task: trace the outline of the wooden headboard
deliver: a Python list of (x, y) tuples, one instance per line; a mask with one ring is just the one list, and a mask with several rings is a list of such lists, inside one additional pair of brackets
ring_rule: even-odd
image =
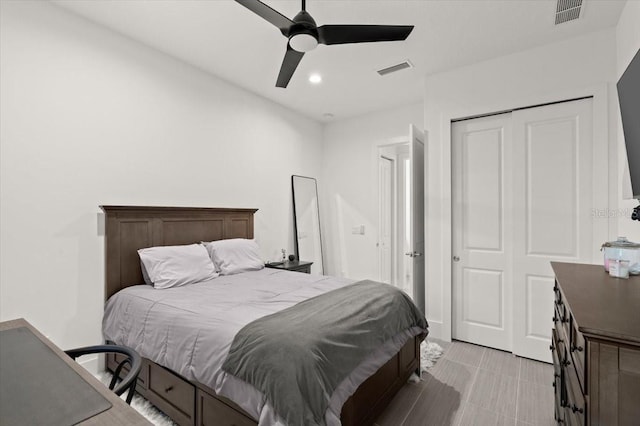
[(105, 300), (122, 289), (130, 286), (144, 283), (142, 276), (139, 257), (137, 253), (138, 249), (155, 246), (179, 245), (233, 238), (254, 238), (254, 214), (258, 209), (173, 207), (125, 206), (100, 206), (105, 214)]

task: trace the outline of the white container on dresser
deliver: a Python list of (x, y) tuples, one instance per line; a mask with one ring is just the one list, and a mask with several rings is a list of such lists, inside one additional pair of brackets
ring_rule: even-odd
[(554, 368), (555, 418), (559, 425), (640, 425), (640, 276), (625, 279), (611, 278), (602, 266), (551, 262), (556, 277), (553, 325), (551, 346)]

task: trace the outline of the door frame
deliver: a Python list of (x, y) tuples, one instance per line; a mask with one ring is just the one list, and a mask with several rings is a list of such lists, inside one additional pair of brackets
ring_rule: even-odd
[[(426, 259), (427, 255), (426, 242), (427, 229), (426, 224), (426, 198), (427, 150), (428, 132), (420, 129), (411, 123), (409, 129), (411, 171), (410, 169), (411, 181), (410, 199), (411, 219), (411, 235), (410, 246), (412, 263), (412, 298), (421, 312), (425, 312), (426, 300), (425, 296), (426, 292), (425, 280), (426, 276)], [(420, 146), (422, 151), (421, 158), (419, 154)], [(420, 158), (419, 165), (415, 160)], [(415, 172), (421, 167), (420, 173)]]
[[(396, 240), (397, 234), (397, 218), (398, 214), (397, 203), (397, 162), (397, 158), (390, 158), (383, 154), (383, 149), (379, 147), (378, 154), (378, 239), (377, 245), (378, 253), (378, 280), (384, 282), (382, 278), (382, 248), (380, 245), (382, 238), (381, 233), (385, 207), (390, 210), (389, 218), (390, 226), (390, 245), (389, 249), (391, 262), (390, 269), (391, 282), (389, 284), (395, 285), (397, 278)], [(381, 170), (383, 161), (389, 162), (390, 174), (390, 178), (388, 182), (383, 182)], [(383, 206), (382, 199), (382, 194), (384, 190), (383, 183), (390, 187), (390, 193), (389, 206)]]
[[(610, 135), (609, 128), (608, 87), (604, 84), (539, 95), (526, 96), (516, 101), (503, 101), (490, 103), (480, 106), (462, 103), (455, 107), (446, 107), (441, 111), (439, 123), (435, 123), (442, 131), (441, 142), (442, 154), (441, 158), (442, 164), (441, 178), (442, 186), (442, 201), (439, 215), (442, 219), (440, 223), (440, 246), (436, 248), (441, 255), (427, 258), (426, 271), (438, 269), (442, 272), (442, 318), (428, 318), (433, 336), (447, 341), (451, 341), (453, 320), (452, 297), (452, 238), (453, 234), (452, 197), (452, 121), (464, 118), (485, 115), (493, 111), (497, 112), (511, 110), (533, 105), (537, 105), (584, 97), (593, 97), (593, 141), (604, 140), (608, 143), (593, 143), (593, 206), (614, 206), (619, 195), (616, 189), (617, 175), (617, 140), (615, 135)], [(594, 241), (608, 241), (617, 231), (617, 224), (614, 217), (594, 223), (593, 235)], [(599, 250), (594, 244), (591, 260), (596, 263), (602, 259)], [(434, 285), (434, 280), (427, 277), (427, 285)]]
[[(379, 163), (380, 158), (383, 154), (382, 151), (386, 148), (396, 147), (400, 145), (409, 145), (409, 136), (407, 135), (387, 139), (385, 142), (375, 145), (374, 149), (375, 177), (376, 186), (375, 190), (376, 198), (376, 204), (378, 211), (376, 233), (377, 242), (379, 243), (380, 238), (381, 212), (380, 214), (381, 204), (380, 170)], [(397, 226), (398, 214), (397, 203), (398, 199), (397, 188), (397, 176), (398, 162), (396, 157), (394, 164), (394, 195), (393, 206), (394, 230), (393, 235), (397, 238)], [(395, 281), (398, 279), (399, 262), (398, 258), (401, 250), (398, 246), (397, 242), (395, 237), (392, 242), (394, 256), (393, 263), (395, 267), (393, 272)], [(380, 278), (380, 266), (378, 269), (378, 275)], [(376, 247), (379, 257), (379, 247)]]
[[(372, 162), (373, 182), (375, 182), (376, 205), (379, 211), (380, 202), (379, 183), (380, 178), (379, 174), (378, 159), (383, 148), (399, 145), (410, 145), (412, 141), (411, 136), (412, 134), (410, 130), (412, 127), (419, 131), (422, 135), (423, 139), (422, 143), (424, 152), (423, 165), (423, 185), (424, 189), (423, 193), (424, 215), (424, 236), (425, 244), (422, 256), (424, 260), (425, 278), (425, 282), (417, 296), (421, 299), (418, 303), (418, 306), (426, 311), (426, 277), (427, 263), (429, 248), (426, 243), (428, 234), (427, 225), (427, 199), (428, 177), (429, 168), (428, 163), (428, 157), (429, 149), (428, 144), (429, 133), (422, 127), (408, 121), (407, 126), (407, 135), (386, 138), (383, 142), (374, 145), (371, 154)], [(399, 258), (401, 250), (398, 246), (396, 253)], [(399, 270), (399, 262), (397, 265)], [(379, 229), (379, 223), (377, 229)]]

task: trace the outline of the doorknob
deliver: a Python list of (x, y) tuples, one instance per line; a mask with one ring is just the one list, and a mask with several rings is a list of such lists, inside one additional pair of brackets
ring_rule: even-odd
[(460, 261), (460, 258), (457, 256), (453, 256), (453, 261), (458, 262)]

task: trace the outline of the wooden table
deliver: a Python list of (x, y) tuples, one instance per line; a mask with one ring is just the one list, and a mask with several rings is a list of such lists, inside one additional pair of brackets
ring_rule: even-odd
[[(39, 344), (32, 346), (43, 352), (43, 356), (52, 358), (56, 360), (55, 356), (63, 362), (56, 361), (60, 368), (55, 371), (38, 371), (37, 367), (32, 370), (32, 374), (21, 376), (21, 385), (25, 384), (22, 389), (32, 386), (51, 395), (52, 404), (62, 396), (67, 400), (82, 397), (74, 394), (72, 390), (60, 388), (60, 383), (55, 380), (55, 374), (68, 374), (71, 370), (79, 375), (82, 380), (96, 390), (98, 394), (108, 401), (109, 408), (81, 422), (82, 425), (151, 425), (146, 419), (117, 396), (96, 378), (73, 360), (24, 319), (0, 322), (0, 332), (22, 328), (26, 328), (25, 333), (31, 332), (44, 346)], [(0, 383), (0, 398), (15, 398), (16, 390), (9, 388), (7, 383)], [(24, 403), (29, 410), (44, 410), (43, 405), (27, 398)], [(0, 366), (3, 370), (12, 368), (12, 360), (5, 359), (0, 361)], [(0, 424), (9, 423), (5, 418), (6, 414), (0, 413)], [(44, 375), (48, 377), (54, 376), (54, 380), (43, 380)], [(28, 335), (29, 339), (36, 341)], [(52, 352), (55, 357), (50, 357)], [(69, 370), (65, 370), (68, 366)]]

